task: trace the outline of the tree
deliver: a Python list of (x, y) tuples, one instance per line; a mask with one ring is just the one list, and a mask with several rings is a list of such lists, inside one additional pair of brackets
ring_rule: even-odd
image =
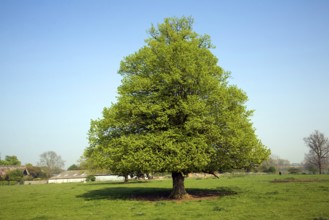
[(19, 165), (17, 166), (21, 165), (21, 161), (18, 160), (17, 156), (8, 156), (8, 154), (5, 158), (5, 160), (0, 160), (0, 165)]
[(48, 177), (50, 177), (54, 174), (61, 172), (64, 166), (64, 160), (62, 160), (61, 156), (57, 155), (54, 151), (47, 151), (49, 152), (42, 153), (40, 156), (40, 160), (38, 166), (44, 167)]
[(172, 172), (173, 186), (170, 198), (182, 198), (187, 195), (184, 185), (184, 176), (191, 172), (204, 172), (213, 173), (220, 170), (249, 167), (259, 164), (268, 157), (269, 152), (256, 136), (249, 118), (253, 112), (246, 109), (247, 95), (236, 86), (227, 84), (230, 74), (217, 65), (218, 59), (209, 51), (213, 47), (208, 35), (200, 35), (192, 30), (193, 18), (167, 18), (157, 28), (152, 25), (149, 31), (150, 38), (145, 41), (146, 45), (135, 53), (126, 57), (121, 63), (119, 71), (123, 78), (122, 84), (118, 89), (118, 99), (116, 103), (103, 110), (103, 117), (97, 120), (92, 120), (89, 135), (89, 146), (85, 151), (85, 157), (110, 170), (115, 173), (126, 176), (131, 173)]
[(313, 133), (308, 137), (304, 138), (305, 145), (306, 144), (309, 148), (309, 153), (305, 155), (305, 159), (306, 165), (307, 163), (310, 168), (312, 164), (313, 165), (317, 167), (319, 174), (322, 174), (323, 169), (328, 165), (329, 151), (329, 145), (328, 138), (324, 136), (325, 135), (317, 130), (316, 129), (314, 133)]
[(80, 167), (78, 165), (74, 164), (73, 164), (66, 170), (80, 170)]

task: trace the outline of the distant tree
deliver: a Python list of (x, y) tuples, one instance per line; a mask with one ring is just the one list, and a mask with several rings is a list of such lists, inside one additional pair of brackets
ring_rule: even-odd
[(7, 162), (8, 161), (2, 160), (0, 160), (0, 165), (8, 165)]
[(15, 155), (11, 156), (6, 156), (5, 160), (7, 161), (9, 165), (19, 165), (17, 166), (21, 165), (21, 161), (18, 160), (17, 156), (13, 156)]
[(309, 147), (309, 151), (305, 156), (305, 162), (310, 168), (310, 165), (316, 166), (319, 173), (320, 174), (322, 174), (324, 169), (328, 166), (329, 148), (329, 143), (328, 138), (324, 136), (325, 135), (317, 130), (316, 129), (314, 133), (313, 133), (308, 137), (304, 138), (305, 144)]
[(40, 160), (38, 164), (38, 166), (42, 167), (45, 169), (45, 173), (46, 171), (48, 177), (50, 177), (54, 174), (60, 173), (63, 169), (64, 165), (64, 160), (62, 160), (61, 156), (57, 155), (54, 151), (47, 151), (49, 152), (42, 153), (40, 156)]
[(70, 167), (69, 166), (67, 170), (80, 170), (80, 167), (78, 165), (74, 164), (73, 163)]
[(13, 156), (15, 155), (11, 156), (7, 156), (6, 155), (5, 160), (0, 160), (0, 165), (8, 165), (6, 166), (13, 165), (17, 165), (17, 166), (21, 165), (21, 161), (18, 160), (17, 156)]
[(89, 146), (84, 153), (87, 158), (91, 158), (102, 167), (125, 176), (131, 173), (171, 172), (173, 183), (171, 198), (182, 198), (187, 195), (184, 184), (184, 177), (191, 172), (205, 172), (212, 173), (222, 170), (245, 168), (255, 164), (259, 164), (268, 157), (270, 151), (265, 147), (257, 137), (249, 117), (254, 113), (246, 108), (247, 94), (234, 85), (229, 85), (228, 81), (230, 74), (218, 66), (218, 60), (209, 49), (213, 48), (209, 35), (200, 35), (193, 31), (193, 18), (166, 18), (163, 23), (152, 27), (149, 31), (150, 37), (145, 41), (146, 45), (135, 53), (125, 57), (121, 63), (119, 72), (123, 77), (122, 84), (118, 89), (118, 101), (109, 108), (104, 108), (102, 119), (92, 121), (89, 136)]

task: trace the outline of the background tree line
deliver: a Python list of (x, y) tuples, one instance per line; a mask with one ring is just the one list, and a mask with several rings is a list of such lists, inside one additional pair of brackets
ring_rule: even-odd
[(21, 161), (18, 160), (17, 156), (13, 156), (15, 155), (11, 156), (7, 155), (4, 160), (1, 159), (1, 155), (0, 158), (0, 165), (5, 166), (3, 165), (8, 166), (12, 165), (17, 166), (21, 165)]
[(57, 155), (54, 151), (49, 151), (41, 154), (40, 159), (36, 167), (30, 163), (29, 163), (24, 166), (21, 165), (21, 161), (15, 156), (6, 156), (4, 161), (0, 159), (0, 174), (0, 181), (15, 182), (19, 182), (27, 180), (34, 180), (47, 179), (54, 175), (59, 173), (63, 171), (64, 166), (64, 162), (61, 157), (62, 156)]

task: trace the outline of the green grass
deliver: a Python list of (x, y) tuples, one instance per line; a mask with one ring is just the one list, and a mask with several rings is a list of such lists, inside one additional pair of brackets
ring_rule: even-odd
[(266, 175), (230, 175), (215, 179), (186, 179), (185, 185), (188, 191), (195, 193), (200, 192), (210, 193), (216, 191), (221, 195), (211, 199), (198, 199), (183, 201), (174, 201), (165, 199), (170, 191), (171, 185), (171, 180), (128, 183), (129, 184), (112, 183), (62, 184), (30, 185), (0, 186), (0, 219), (113, 219), (151, 219), (155, 220), (176, 219), (254, 219), (292, 219), (329, 220), (329, 175), (300, 175), (290, 176)]

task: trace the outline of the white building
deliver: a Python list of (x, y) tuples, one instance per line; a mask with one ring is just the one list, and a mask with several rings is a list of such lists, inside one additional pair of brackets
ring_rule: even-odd
[(74, 170), (70, 171), (65, 171), (55, 176), (51, 177), (48, 181), (48, 183), (65, 183), (82, 182), (86, 182), (86, 177), (87, 179), (88, 173), (85, 171), (77, 170)]
[[(81, 170), (72, 170), (70, 171), (65, 171), (55, 176), (50, 178), (48, 181), (48, 183), (69, 183), (86, 182), (86, 178), (90, 175), (88, 172), (89, 171)], [(103, 174), (97, 175), (96, 173), (95, 177), (95, 181), (124, 181), (124, 177), (116, 175), (107, 175)]]

